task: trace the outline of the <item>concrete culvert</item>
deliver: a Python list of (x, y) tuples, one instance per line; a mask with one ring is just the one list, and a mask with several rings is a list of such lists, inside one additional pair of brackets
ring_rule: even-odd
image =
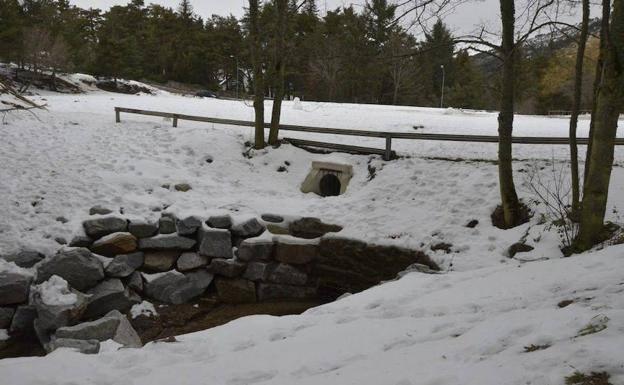
[(341, 187), (341, 183), (339, 179), (336, 175), (332, 174), (325, 174), (321, 179), (319, 184), (320, 190), (320, 195), (324, 197), (331, 196), (336, 196), (340, 195)]

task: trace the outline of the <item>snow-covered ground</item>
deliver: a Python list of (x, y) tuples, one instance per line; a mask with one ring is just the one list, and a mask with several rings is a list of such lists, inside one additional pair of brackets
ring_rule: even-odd
[[(288, 145), (254, 152), (246, 158), (244, 142), (252, 139), (251, 129), (181, 121), (178, 128), (158, 118), (122, 114), (122, 124), (114, 124), (113, 106), (119, 106), (227, 118), (252, 120), (254, 110), (246, 102), (183, 97), (166, 93), (132, 96), (95, 91), (78, 95), (43, 93), (34, 99), (48, 104), (49, 112), (17, 112), (6, 115), (0, 129), (0, 254), (30, 247), (49, 253), (60, 247), (53, 239), (78, 233), (90, 206), (97, 204), (123, 210), (129, 216), (160, 215), (150, 210), (167, 206), (176, 213), (229, 213), (239, 218), (266, 213), (315, 216), (345, 226), (341, 234), (379, 243), (402, 245), (425, 250), (449, 273), (438, 275), (414, 274), (296, 316), (278, 318), (262, 316), (240, 319), (225, 326), (178, 338), (183, 342), (151, 344), (145, 348), (85, 356), (61, 350), (41, 359), (15, 359), (0, 361), (0, 384), (109, 384), (117, 383), (306, 384), (559, 384), (575, 370), (609, 371), (614, 384), (624, 383), (624, 261), (621, 246), (562, 260), (557, 235), (539, 223), (539, 214), (528, 224), (505, 232), (491, 226), (489, 216), (498, 201), (498, 192), (495, 144), (445, 143), (421, 141), (396, 141), (392, 147), (407, 157), (387, 163), (378, 157), (340, 154), (312, 154)], [(496, 113), (387, 106), (285, 102), (283, 123), (386, 131), (423, 132), (496, 134)], [(298, 191), (313, 160), (331, 160), (352, 164), (355, 172), (346, 194), (328, 199)], [(521, 197), (532, 198), (524, 181), (532, 166), (545, 167), (541, 175), (548, 177), (548, 162), (567, 160), (567, 146), (515, 145), (514, 150), (517, 183)], [(567, 119), (517, 115), (515, 136), (567, 136)], [(624, 206), (622, 167), (614, 168), (608, 219), (621, 222), (617, 209)], [(287, 136), (382, 147), (382, 140), (288, 132)], [(521, 258), (539, 261), (525, 264), (506, 258), (506, 249), (524, 236), (535, 249)], [(607, 329), (589, 336), (575, 337), (586, 324), (603, 320), (608, 317)], [(452, 244), (453, 253), (433, 252), (428, 247), (441, 241)], [(161, 186), (188, 182), (193, 189), (185, 193)], [(524, 346), (551, 344), (547, 349), (525, 354)], [(558, 301), (575, 298), (576, 303), (559, 310)], [(587, 136), (588, 120), (580, 121), (579, 136)], [(616, 163), (624, 161), (624, 151), (616, 150)], [(476, 229), (464, 226), (474, 218), (480, 222)], [(466, 163), (437, 158), (473, 159)], [(370, 179), (369, 168), (375, 168), (375, 177)]]

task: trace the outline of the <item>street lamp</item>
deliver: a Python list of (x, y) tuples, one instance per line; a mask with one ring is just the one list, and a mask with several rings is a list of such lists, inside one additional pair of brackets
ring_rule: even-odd
[(441, 65), (440, 67), (442, 71), (442, 76), (441, 93), (440, 104), (440, 108), (443, 108), (444, 96), (445, 75), (445, 69), (444, 65)]

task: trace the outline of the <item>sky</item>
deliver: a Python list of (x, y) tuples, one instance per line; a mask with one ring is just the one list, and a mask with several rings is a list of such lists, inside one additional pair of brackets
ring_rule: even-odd
[[(443, 18), (455, 36), (473, 32), (480, 25), (486, 25), (491, 31), (498, 31), (500, 22), (498, 18), (499, 10), (499, 0), (470, 0), (455, 9), (447, 11)], [(205, 18), (209, 17), (213, 14), (225, 16), (231, 14), (238, 17), (243, 16), (243, 7), (247, 4), (247, 0), (191, 0), (195, 13)], [(332, 10), (342, 6), (353, 4), (356, 8), (361, 8), (366, 0), (317, 0), (317, 5), (322, 15), (326, 10)], [(104, 10), (114, 5), (125, 5), (129, 0), (71, 0), (72, 3), (84, 8), (99, 8)], [(174, 8), (179, 4), (180, 0), (145, 0), (145, 4), (155, 3)]]

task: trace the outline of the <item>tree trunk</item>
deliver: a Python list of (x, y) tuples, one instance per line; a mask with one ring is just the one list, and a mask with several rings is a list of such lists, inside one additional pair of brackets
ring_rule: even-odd
[(569, 131), (570, 143), (571, 169), (572, 199), (572, 219), (577, 222), (580, 212), (580, 186), (579, 175), (578, 156), (577, 139), (576, 134), (581, 101), (583, 73), (583, 68), (586, 44), (588, 35), (588, 29), (590, 9), (589, 0), (582, 0), (582, 22), (578, 45), (575, 69), (574, 92)]
[(286, 33), (288, 18), (288, 0), (276, 0), (277, 26), (275, 56), (274, 88), (275, 92), (271, 118), (271, 123), (269, 137), (269, 145), (276, 145), (279, 135), (279, 127), (281, 115), (281, 109), (285, 91), (285, 79)]
[(253, 102), (255, 114), (255, 133), (254, 148), (261, 149), (265, 147), (264, 136), (264, 76), (262, 68), (261, 48), (261, 44), (259, 26), (259, 11), (258, 0), (249, 0), (249, 12), (250, 40), (251, 44), (250, 53), (252, 63), (254, 80), (254, 102)]
[[(577, 252), (587, 250), (596, 244), (604, 240), (604, 220), (606, 209), (610, 179), (614, 155), (614, 142), (616, 135), (619, 116), (624, 104), (624, 0), (614, 0), (613, 16), (609, 19), (608, 14), (601, 33), (605, 44), (601, 44), (601, 56), (603, 60), (597, 92), (593, 114), (592, 151), (588, 153), (586, 177), (583, 193), (583, 200), (579, 233), (575, 244)], [(610, 0), (603, 0), (603, 15), (611, 9)]]
[(513, 179), (512, 156), (512, 136), (514, 116), (515, 84), (515, 43), (514, 39), (515, 9), (514, 0), (500, 0), (502, 27), (502, 41), (501, 50), (503, 58), (502, 81), (502, 90), (498, 120), (499, 146), (498, 161), (500, 189), (504, 224), (507, 229), (520, 224), (520, 206)]

